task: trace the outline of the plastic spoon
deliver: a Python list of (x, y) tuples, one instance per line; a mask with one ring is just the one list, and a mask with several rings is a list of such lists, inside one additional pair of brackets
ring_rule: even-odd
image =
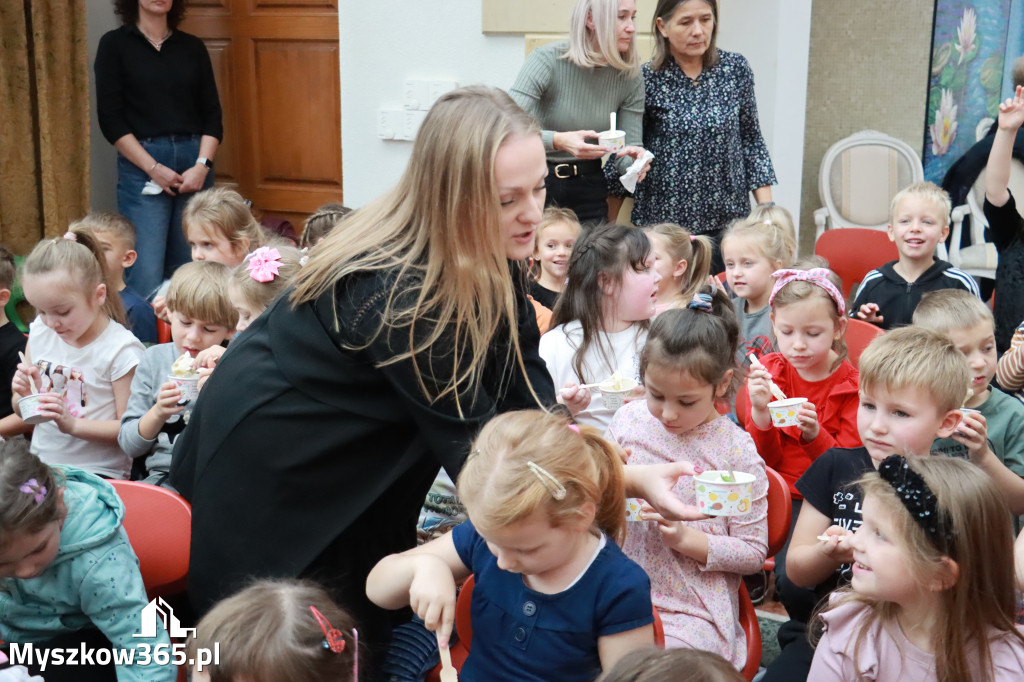
[(458, 682), (458, 674), (452, 663), (449, 646), (439, 646), (439, 651), (442, 664), (442, 668), (440, 672), (440, 682)]
[(598, 382), (594, 383), (579, 385), (576, 388), (577, 390), (582, 389), (590, 389), (599, 387), (606, 382)]
[(617, 122), (617, 116), (616, 112), (610, 112), (610, 130), (613, 131), (617, 130), (616, 124)]
[[(35, 383), (30, 373), (28, 377), (33, 394), (38, 394), (39, 392), (38, 388)], [(18, 354), (22, 363), (27, 365), (28, 363), (24, 354), (21, 350)]]
[[(785, 400), (788, 398), (772, 379), (769, 379), (769, 389), (773, 396), (777, 400)], [(763, 370), (767, 372), (766, 368), (761, 364), (754, 353), (751, 353), (747, 356), (752, 367)]]

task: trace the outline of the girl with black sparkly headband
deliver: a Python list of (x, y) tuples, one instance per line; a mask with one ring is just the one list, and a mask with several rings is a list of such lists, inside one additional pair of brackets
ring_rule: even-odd
[(946, 682), (973, 680), (1019, 680), (1024, 666), (1024, 633), (1013, 623), (1016, 614), (1011, 517), (1003, 497), (986, 474), (967, 461), (949, 458), (906, 458), (893, 454), (858, 482), (863, 489), (863, 523), (851, 540), (854, 561), (852, 589), (835, 593), (827, 610), (819, 616), (824, 628), (808, 678), (816, 681), (901, 679)]

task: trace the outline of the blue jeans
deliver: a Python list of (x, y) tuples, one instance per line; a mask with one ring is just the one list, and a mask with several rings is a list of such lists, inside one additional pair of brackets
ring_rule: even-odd
[[(125, 272), (125, 280), (128, 286), (148, 298), (164, 280), (169, 278), (177, 267), (191, 260), (191, 252), (181, 226), (182, 209), (193, 194), (174, 196), (163, 193), (156, 195), (142, 195), (142, 188), (149, 179), (148, 175), (118, 153), (117, 166), (118, 174), (117, 191), (118, 211), (132, 222), (136, 229), (136, 250), (138, 257), (134, 265)], [(156, 161), (180, 174), (192, 167), (199, 155), (200, 136), (174, 135), (139, 139), (140, 144)], [(203, 189), (214, 186), (214, 174), (211, 170), (207, 175)]]

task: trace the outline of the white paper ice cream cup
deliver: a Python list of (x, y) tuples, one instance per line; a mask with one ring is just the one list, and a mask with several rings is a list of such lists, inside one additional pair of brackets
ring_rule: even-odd
[(780, 400), (768, 403), (768, 407), (771, 417), (773, 425), (777, 427), (795, 426), (798, 425), (797, 414), (801, 406), (806, 402), (806, 398), (789, 398), (784, 400)]
[(31, 394), (20, 399), (18, 405), (22, 418), (25, 423), (35, 425), (51, 420), (53, 418), (40, 415), (42, 407), (39, 400), (42, 394)]
[(736, 480), (731, 482), (722, 480), (723, 475), (729, 477), (729, 471), (706, 471), (694, 477), (695, 491), (698, 509), (703, 513), (712, 516), (731, 516), (749, 513), (752, 504), (754, 475), (743, 472), (734, 472)]

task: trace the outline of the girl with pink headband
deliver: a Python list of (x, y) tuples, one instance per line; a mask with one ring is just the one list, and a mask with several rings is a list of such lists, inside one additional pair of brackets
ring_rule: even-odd
[[(847, 324), (845, 301), (841, 293), (841, 282), (823, 259), (815, 257), (801, 262), (792, 269), (779, 270), (772, 274), (776, 281), (769, 299), (773, 329), (779, 351), (762, 357), (759, 363), (752, 363), (747, 386), (749, 397), (748, 405), (738, 405), (737, 411), (765, 463), (780, 473), (789, 485), (793, 498), (793, 522), (797, 519), (803, 498), (795, 485), (797, 480), (817, 457), (832, 447), (855, 447), (861, 445), (857, 424), (859, 374), (848, 360), (844, 336)], [(805, 399), (796, 414), (797, 425), (774, 427), (767, 404), (773, 400), (772, 382), (788, 397)], [(814, 594), (794, 588), (784, 580), (786, 547), (776, 557), (776, 571), (780, 595), (785, 605), (788, 597), (815, 604)]]

